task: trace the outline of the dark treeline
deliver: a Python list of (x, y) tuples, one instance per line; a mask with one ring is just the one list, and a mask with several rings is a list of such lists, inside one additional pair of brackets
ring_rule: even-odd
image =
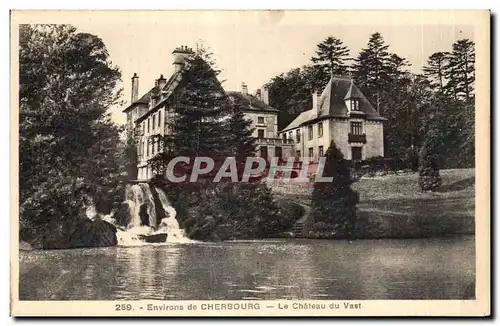
[[(380, 33), (374, 33), (369, 39), (366, 46), (356, 55), (351, 56), (350, 49), (337, 38), (330, 36), (318, 44), (315, 55), (311, 59), (311, 63), (302, 67), (295, 68), (272, 79), (268, 84), (270, 91), (270, 104), (279, 110), (279, 128), (285, 128), (299, 113), (311, 108), (312, 102), (311, 93), (324, 88), (331, 75), (351, 75), (355, 82), (381, 115), (388, 119), (385, 125), (385, 156), (389, 158), (398, 158), (411, 165), (424, 143), (440, 142), (439, 151), (438, 163), (441, 168), (466, 167), (474, 165), (474, 66), (475, 62), (474, 43), (466, 38), (449, 45), (451, 52), (438, 52), (431, 55), (422, 69), (422, 73), (413, 73), (409, 71), (410, 63), (404, 58), (392, 52)], [(425, 142), (426, 135), (432, 139)]]

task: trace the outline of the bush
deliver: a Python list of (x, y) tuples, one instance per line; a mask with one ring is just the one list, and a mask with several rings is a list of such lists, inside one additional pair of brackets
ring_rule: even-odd
[(426, 135), (424, 142), (420, 151), (420, 158), (419, 179), (418, 183), (422, 191), (436, 191), (441, 186), (442, 182), (439, 172), (438, 162), (439, 158), (438, 153), (439, 136), (437, 132), (430, 130)]
[(344, 237), (354, 237), (357, 224), (356, 207), (359, 201), (359, 197), (358, 193), (351, 189), (352, 180), (349, 167), (340, 150), (336, 147), (334, 142), (332, 141), (326, 155), (326, 159), (324, 173), (324, 177), (332, 177), (333, 181), (329, 183), (321, 182), (315, 183), (312, 198), (312, 211), (315, 222), (324, 222), (328, 224), (334, 225), (334, 233)]

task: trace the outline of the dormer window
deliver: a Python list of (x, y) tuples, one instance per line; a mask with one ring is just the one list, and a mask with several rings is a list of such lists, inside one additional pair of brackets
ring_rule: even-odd
[(351, 111), (359, 111), (359, 100), (357, 99), (351, 99)]

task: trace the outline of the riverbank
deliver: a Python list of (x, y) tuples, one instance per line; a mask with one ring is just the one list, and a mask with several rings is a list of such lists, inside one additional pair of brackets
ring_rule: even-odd
[[(358, 206), (358, 215), (361, 227), (358, 237), (363, 238), (411, 238), (446, 237), (464, 234), (474, 234), (475, 226), (475, 169), (455, 169), (440, 171), (443, 182), (443, 186), (436, 192), (421, 192), (418, 186), (418, 173), (403, 173), (372, 177), (363, 177), (353, 184), (353, 188), (360, 194), (360, 202)], [(306, 205), (310, 204), (312, 189), (312, 185), (297, 184), (279, 185), (281, 184), (270, 185), (275, 195)], [(313, 226), (309, 222), (309, 230)]]

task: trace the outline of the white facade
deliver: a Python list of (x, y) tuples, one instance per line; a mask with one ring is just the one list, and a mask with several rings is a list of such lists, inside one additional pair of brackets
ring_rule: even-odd
[[(368, 121), (360, 119), (339, 119), (331, 118), (312, 123), (303, 125), (297, 128), (287, 130), (279, 133), (281, 138), (285, 134), (288, 139), (291, 135), (294, 141), (294, 152), (296, 157), (313, 157), (313, 162), (317, 162), (322, 151), (323, 157), (332, 141), (333, 140), (346, 159), (353, 160), (353, 147), (361, 148), (361, 160), (365, 160), (372, 157), (384, 156), (383, 129), (383, 123), (380, 121)], [(351, 122), (356, 122), (361, 123), (361, 137), (363, 134), (367, 141), (356, 142), (348, 139), (351, 132)], [(309, 129), (312, 128), (312, 137), (309, 136)], [(297, 139), (297, 132), (300, 132), (300, 140)], [(322, 136), (319, 131), (322, 125), (323, 131)]]
[(332, 76), (322, 93), (314, 93), (312, 97), (313, 107), (309, 110), (301, 113), (285, 128), (279, 132), (280, 137), (293, 138), (294, 142), (295, 157), (310, 157), (313, 162), (317, 162), (320, 156), (324, 156), (332, 140), (347, 160), (364, 160), (374, 157), (384, 157), (384, 142), (383, 123), (386, 119), (380, 116), (350, 78), (339, 76)]

